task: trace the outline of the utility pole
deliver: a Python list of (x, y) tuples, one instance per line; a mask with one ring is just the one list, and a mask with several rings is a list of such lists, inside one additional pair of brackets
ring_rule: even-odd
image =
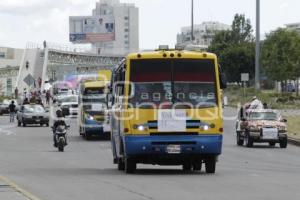
[(194, 2), (195, 1), (191, 0), (191, 41), (193, 44), (194, 36)]
[(255, 87), (256, 91), (259, 91), (260, 89), (260, 0), (256, 0), (256, 48), (255, 65)]

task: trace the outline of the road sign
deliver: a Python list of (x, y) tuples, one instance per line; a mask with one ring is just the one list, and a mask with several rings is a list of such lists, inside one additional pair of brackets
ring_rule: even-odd
[(33, 85), (34, 85), (35, 81), (34, 77), (30, 74), (28, 74), (23, 80), (29, 87)]
[(249, 73), (241, 73), (241, 80), (242, 82), (249, 81)]

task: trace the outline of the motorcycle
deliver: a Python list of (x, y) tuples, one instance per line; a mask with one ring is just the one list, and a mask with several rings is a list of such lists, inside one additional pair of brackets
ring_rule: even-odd
[(61, 153), (62, 152), (64, 151), (64, 148), (67, 144), (67, 130), (71, 127), (67, 125), (59, 125), (54, 131), (54, 127), (50, 127), (52, 128), (56, 143), (56, 145), (55, 145)]

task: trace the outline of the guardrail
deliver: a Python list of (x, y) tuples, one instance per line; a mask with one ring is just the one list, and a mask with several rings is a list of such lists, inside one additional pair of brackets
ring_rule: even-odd
[[(91, 47), (82, 46), (78, 45), (66, 44), (60, 44), (49, 42), (47, 42), (46, 45), (49, 49), (51, 49), (55, 50), (68, 52), (81, 53), (91, 53)], [(44, 47), (44, 45), (39, 43), (31, 42), (27, 42), (26, 47), (26, 49), (43, 49)]]

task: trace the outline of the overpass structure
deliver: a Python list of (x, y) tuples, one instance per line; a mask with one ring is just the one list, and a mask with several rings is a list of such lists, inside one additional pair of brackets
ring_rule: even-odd
[(124, 55), (99, 55), (92, 53), (88, 52), (88, 49), (73, 48), (57, 45), (49, 44), (43, 46), (32, 43), (28, 43), (22, 57), (20, 65), (16, 84), (20, 91), (25, 89), (28, 91), (34, 88), (44, 90), (45, 82), (58, 81), (63, 81), (66, 75), (79, 75), (97, 73), (98, 70), (103, 69), (112, 69), (113, 66), (117, 64), (123, 59)]

